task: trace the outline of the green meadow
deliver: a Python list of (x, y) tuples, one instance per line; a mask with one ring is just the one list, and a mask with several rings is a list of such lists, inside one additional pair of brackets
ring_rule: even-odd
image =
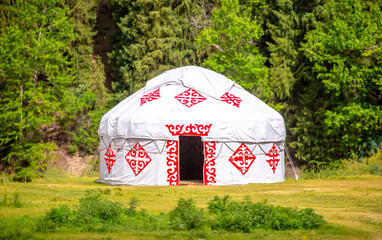
[[(324, 179), (304, 179), (297, 181), (289, 179), (282, 183), (221, 186), (188, 185), (175, 187), (165, 186), (109, 186), (96, 183), (98, 176), (90, 177), (75, 177), (62, 173), (57, 170), (50, 170), (46, 176), (29, 183), (21, 183), (4, 180), (0, 183), (0, 239), (7, 239), (254, 239), (258, 238), (277, 239), (382, 239), (382, 176), (363, 175), (359, 176), (341, 176)], [(289, 230), (255, 229), (248, 232), (240, 232), (208, 229), (176, 230), (164, 226), (159, 228), (141, 227), (133, 224), (127, 227), (133, 218), (126, 218), (126, 222), (105, 230), (87, 230), (82, 228), (66, 226), (45, 230), (35, 226), (53, 208), (57, 208), (62, 205), (66, 205), (72, 210), (78, 209), (80, 201), (89, 191), (99, 193), (102, 197), (110, 202), (117, 202), (123, 207), (128, 208), (132, 199), (136, 199), (138, 203), (134, 207), (138, 211), (159, 219), (159, 224), (167, 225), (163, 217), (176, 207), (179, 199), (193, 199), (197, 210), (201, 208), (206, 210), (210, 201), (216, 196), (223, 197), (228, 194), (231, 200), (240, 202), (246, 199), (256, 203), (265, 201), (269, 205), (285, 207), (296, 209), (312, 208), (314, 212), (324, 217), (325, 222), (321, 227), (309, 230), (301, 229)]]

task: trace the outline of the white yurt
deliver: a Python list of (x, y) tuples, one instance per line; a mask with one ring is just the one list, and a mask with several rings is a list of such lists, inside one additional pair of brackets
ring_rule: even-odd
[(167, 71), (148, 81), (146, 86), (122, 101), (103, 116), (98, 131), (100, 138), (100, 178), (98, 182), (114, 185), (179, 185), (180, 181), (199, 181), (206, 185), (224, 185), (258, 183), (272, 183), (284, 181), (285, 164), (284, 159), (284, 142), (286, 135), (283, 117), (276, 111), (231, 80), (220, 74), (204, 68), (193, 66), (186, 66)]

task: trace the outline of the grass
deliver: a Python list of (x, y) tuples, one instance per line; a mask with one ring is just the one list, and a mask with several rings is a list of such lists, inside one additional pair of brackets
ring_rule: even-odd
[[(226, 186), (181, 186), (175, 187), (159, 186), (110, 186), (94, 183), (98, 176), (77, 178), (69, 175), (48, 173), (47, 177), (28, 183), (20, 183), (4, 181), (0, 184), (0, 198), (7, 194), (8, 202), (12, 202), (16, 192), (20, 208), (11, 204), (0, 206), (0, 226), (6, 222), (6, 229), (12, 233), (15, 239), (122, 239), (167, 239), (171, 238), (184, 239), (252, 239), (256, 238), (283, 239), (382, 239), (382, 176), (341, 176), (328, 179), (311, 179), (296, 181), (290, 179), (282, 183), (272, 184), (257, 184)], [(32, 222), (44, 215), (51, 209), (62, 204), (68, 205), (72, 209), (77, 209), (80, 201), (89, 189), (101, 192), (103, 196), (109, 200), (119, 202), (127, 208), (132, 198), (137, 198), (141, 209), (145, 209), (150, 214), (168, 213), (177, 206), (179, 198), (193, 198), (197, 208), (208, 209), (208, 204), (214, 197), (228, 195), (235, 201), (243, 201), (246, 197), (255, 202), (267, 201), (267, 203), (276, 206), (299, 208), (313, 208), (317, 214), (323, 215), (327, 223), (322, 228), (311, 230), (289, 230), (281, 231), (258, 229), (249, 233), (236, 233), (217, 231), (206, 231), (202, 230), (180, 231), (167, 230), (157, 231), (144, 231), (137, 229), (121, 229), (106, 233), (84, 232), (69, 228), (61, 228), (54, 232), (37, 232), (26, 229), (17, 229), (21, 221)]]

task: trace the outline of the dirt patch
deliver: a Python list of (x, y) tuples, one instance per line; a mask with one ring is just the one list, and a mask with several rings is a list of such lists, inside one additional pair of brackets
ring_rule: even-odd
[(86, 156), (82, 157), (77, 153), (72, 155), (68, 154), (68, 152), (64, 149), (62, 148), (56, 152), (57, 159), (54, 165), (55, 166), (64, 170), (72, 174), (77, 177), (79, 177), (83, 176), (91, 170), (91, 168), (92, 156)]

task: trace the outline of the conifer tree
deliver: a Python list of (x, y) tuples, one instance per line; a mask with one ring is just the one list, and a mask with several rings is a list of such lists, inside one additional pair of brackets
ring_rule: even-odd
[(119, 1), (113, 0), (117, 12), (116, 17), (120, 31), (112, 55), (112, 60), (119, 75), (118, 77), (119, 81), (113, 83), (113, 89), (115, 92), (122, 93), (123, 97), (134, 92), (145, 84), (146, 81), (164, 71), (177, 67), (187, 65), (199, 65), (199, 60), (196, 53), (197, 49), (196, 45), (193, 41), (198, 30), (192, 26), (191, 21), (192, 16), (200, 15), (201, 9), (197, 2), (192, 0), (188, 1), (164, 0), (141, 1), (127, 0)]
[(69, 152), (81, 151), (83, 153), (92, 153), (96, 147), (98, 142), (97, 129), (101, 116), (105, 113), (108, 96), (105, 85), (105, 73), (99, 57), (93, 54), (93, 38), (97, 32), (94, 30), (97, 14), (98, 0), (66, 0), (65, 5), (70, 9), (68, 15), (74, 28), (73, 30), (75, 37), (71, 43), (68, 52), (70, 63), (73, 69), (74, 80), (69, 92), (65, 97), (67, 104), (65, 108), (65, 114), (60, 118), (61, 128), (66, 141), (70, 143), (68, 147)]

